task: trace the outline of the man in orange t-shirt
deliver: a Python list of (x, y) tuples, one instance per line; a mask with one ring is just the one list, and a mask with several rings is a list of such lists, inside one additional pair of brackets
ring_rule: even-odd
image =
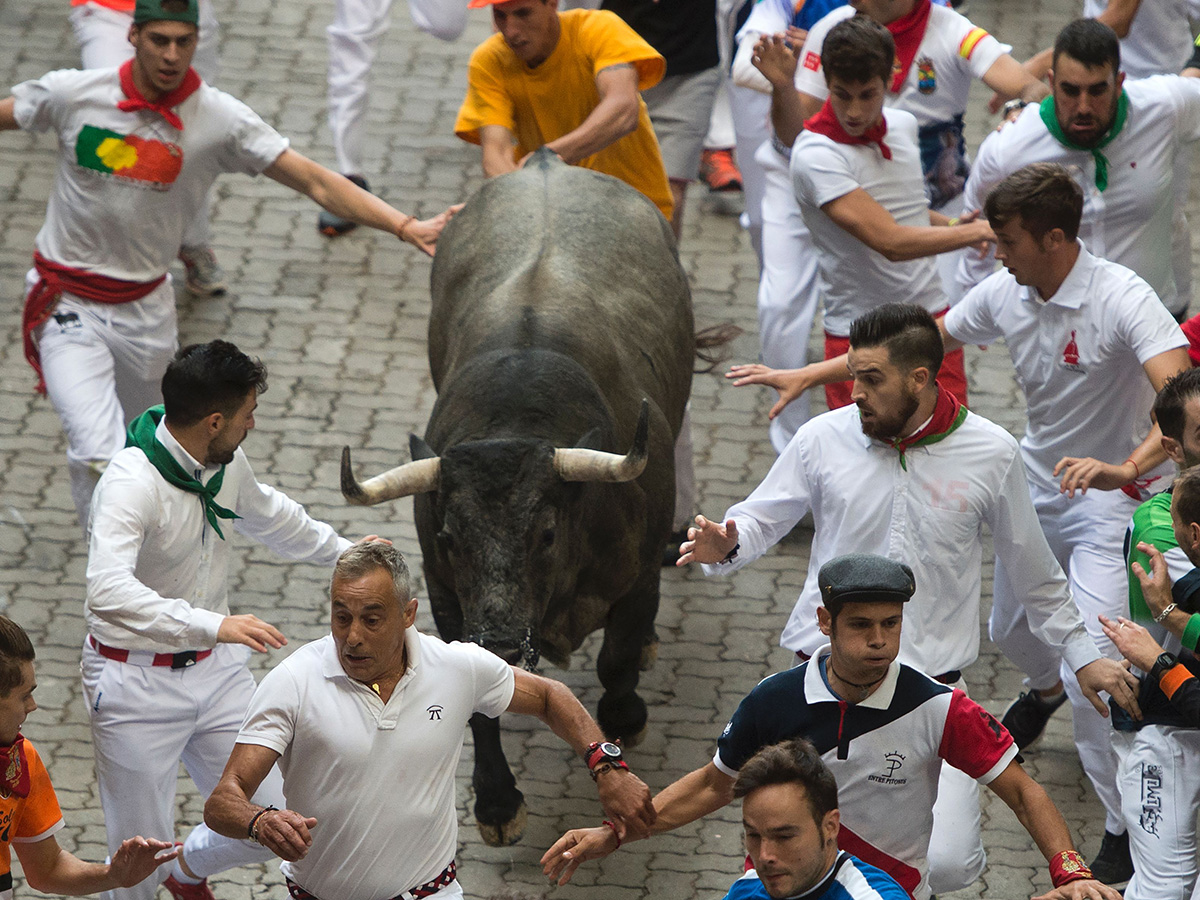
[(24, 629), (6, 617), (0, 615), (0, 900), (12, 900), (11, 848), (16, 850), (29, 885), (42, 892), (74, 896), (132, 886), (145, 879), (160, 865), (176, 858), (172, 843), (138, 837), (124, 841), (109, 863), (86, 863), (61, 848), (54, 836), (65, 824), (49, 775), (33, 745), (19, 733), (26, 716), (38, 707), (32, 695), (36, 685), (33, 647)]
[(527, 154), (545, 145), (567, 162), (617, 177), (644, 193), (670, 222), (674, 204), (657, 142), (640, 90), (657, 85), (665, 71), (665, 59), (614, 13), (595, 10), (557, 11), (558, 0), (469, 0), (472, 9), (491, 5), (497, 33), (477, 47), (470, 60), (467, 92), (454, 128), (459, 138), (482, 145), (484, 174), (489, 178), (516, 169)]

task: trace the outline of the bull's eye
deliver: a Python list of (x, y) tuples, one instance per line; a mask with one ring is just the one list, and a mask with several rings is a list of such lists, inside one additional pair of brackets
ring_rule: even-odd
[(542, 532), (541, 541), (543, 548), (549, 548), (553, 546), (555, 539), (555, 530), (552, 528), (547, 528)]
[(443, 551), (447, 553), (453, 553), (455, 550), (455, 539), (452, 533), (448, 530), (444, 528), (437, 533), (437, 541)]

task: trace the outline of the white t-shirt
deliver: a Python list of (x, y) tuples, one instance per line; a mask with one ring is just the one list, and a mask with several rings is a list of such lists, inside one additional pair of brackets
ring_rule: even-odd
[[(1008, 271), (998, 271), (964, 296), (945, 318), (946, 332), (966, 344), (988, 344), (1003, 337), (1027, 402), (1028, 424), (1020, 446), (1034, 486), (1057, 492), (1053, 468), (1063, 456), (1090, 457), (1114, 464), (1122, 463), (1149, 433), (1155, 392), (1143, 368), (1144, 362), (1168, 350), (1188, 346), (1185, 336), (1148, 284), (1127, 268), (1090, 254), (1080, 241), (1079, 258), (1061, 287), (1048, 301), (1042, 301), (1033, 288), (1022, 287)], [(1140, 489), (1155, 492), (1167, 486), (1174, 469), (1168, 460), (1135, 482)]]
[[(1054, 162), (1066, 166), (1083, 190), (1084, 204), (1079, 236), (1097, 256), (1129, 268), (1146, 281), (1168, 309), (1175, 309), (1177, 295), (1172, 266), (1172, 237), (1177, 185), (1173, 181), (1179, 145), (1200, 139), (1200, 80), (1175, 76), (1159, 76), (1126, 82), (1130, 115), (1120, 134), (1101, 151), (1108, 161), (1108, 187), (1101, 193), (1095, 185), (1095, 159), (1090, 151), (1069, 149), (1057, 141), (1046, 128), (1037, 105), (1027, 107), (1016, 121), (993, 133), (980, 147), (963, 195), (964, 209), (983, 208), (987, 195), (1003, 178), (1031, 162)], [(992, 255), (980, 261), (976, 252), (962, 253), (958, 273), (959, 286), (965, 291), (981, 281), (995, 269)]]
[(111, 277), (144, 282), (160, 277), (177, 255), (186, 225), (192, 221), (217, 175), (235, 172), (256, 175), (271, 165), (287, 148), (289, 142), (237, 99), (204, 84), (174, 110), (184, 122), (183, 132), (173, 128), (160, 114), (147, 110), (123, 113), (116, 105), (125, 98), (116, 69), (56, 71), (14, 87), (14, 116), (21, 129), (37, 132), (53, 130), (59, 139), (59, 165), (44, 224), (35, 241), (38, 252), (51, 261)]
[(905, 609), (899, 660), (933, 676), (970, 665), (978, 656), (983, 523), (990, 529), (996, 554), (1012, 577), (1015, 595), (1022, 599), (1034, 632), (1061, 652), (1073, 671), (1100, 657), (1069, 594), (1065, 575), (1052, 555), (1033, 508), (1016, 440), (999, 426), (973, 413), (942, 441), (908, 449), (903, 466), (895, 448), (864, 435), (857, 407), (850, 405), (813, 418), (798, 430), (761, 484), (746, 499), (729, 508), (722, 520), (735, 519), (741, 548), (731, 564), (703, 566), (706, 575), (730, 573), (760, 557), (811, 510), (816, 528), (805, 583), (779, 643), (787, 649), (813, 655), (826, 640), (817, 627), (816, 608), (822, 604), (816, 577), (823, 562), (851, 552), (875, 553), (911, 566), (917, 590)]
[(887, 161), (876, 144), (842, 144), (806, 129), (797, 139), (791, 157), (791, 175), (803, 218), (821, 252), (819, 260), (822, 298), (825, 306), (824, 328), (830, 335), (847, 336), (853, 320), (883, 302), (911, 302), (937, 313), (947, 306), (933, 257), (897, 262), (890, 261), (836, 224), (820, 207), (861, 187), (901, 225), (927, 227), (930, 223), (916, 133), (916, 120), (910, 113), (885, 108), (887, 132), (884, 138), (894, 157)]
[[(1192, 53), (1192, 37), (1187, 0), (1142, 0), (1132, 21), (1127, 36), (1120, 40), (1120, 68), (1131, 78), (1142, 78), (1160, 74), (1179, 74)], [(1083, 11), (1085, 17), (1096, 18), (1108, 7), (1108, 0), (1085, 0)]]
[(512, 668), (477, 644), (447, 643), (410, 627), (405, 636), (410, 665), (386, 704), (367, 686), (347, 676), (341, 666), (332, 635), (305, 645), (267, 674), (252, 697), (237, 743), (264, 746), (281, 753), (279, 763), (288, 808), (319, 820), (310, 850), (301, 861), (281, 863), (282, 873), (316, 896), (341, 900), (385, 900), (436, 878), (455, 856), (457, 840), (455, 776), (468, 720), (475, 711), (494, 718), (507, 709), (515, 692)]
[[(950, 8), (934, 5), (931, 9), (927, 28), (899, 95), (886, 92), (886, 104), (912, 113), (920, 126), (945, 122), (966, 111), (971, 79), (980, 79), (997, 60), (1012, 49)], [(855, 10), (848, 6), (833, 11), (816, 23), (808, 34), (796, 73), (795, 83), (798, 90), (822, 101), (829, 95), (820, 59), (825, 37), (833, 26), (855, 14)]]

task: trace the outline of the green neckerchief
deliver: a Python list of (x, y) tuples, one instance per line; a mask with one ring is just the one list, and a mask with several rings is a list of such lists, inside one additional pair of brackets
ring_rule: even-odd
[(225, 465), (205, 485), (188, 474), (156, 437), (157, 426), (164, 414), (164, 407), (159, 405), (150, 408), (132, 421), (127, 431), (126, 446), (140, 448), (150, 462), (167, 482), (185, 491), (199, 495), (203, 501), (207, 520), (220, 539), (224, 540), (223, 534), (217, 519), (236, 519), (241, 517), (216, 503), (215, 498), (222, 485)]
[(1052, 136), (1061, 144), (1069, 149), (1090, 152), (1095, 160), (1095, 184), (1099, 191), (1104, 192), (1108, 185), (1108, 161), (1101, 150), (1117, 137), (1126, 123), (1129, 109), (1129, 100), (1126, 92), (1122, 88), (1118, 101), (1115, 119), (1103, 138), (1094, 147), (1085, 147), (1077, 144), (1067, 138), (1058, 121), (1053, 93), (1040, 102), (1040, 116)]

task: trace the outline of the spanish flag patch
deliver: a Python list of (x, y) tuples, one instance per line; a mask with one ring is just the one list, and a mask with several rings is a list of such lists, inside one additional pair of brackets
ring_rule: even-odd
[(976, 47), (982, 39), (988, 36), (988, 32), (984, 29), (975, 26), (960, 42), (958, 53), (963, 58), (969, 60)]
[(76, 141), (76, 162), (82, 167), (102, 173), (145, 183), (150, 187), (165, 189), (177, 179), (183, 164), (183, 152), (178, 145), (119, 133), (89, 125), (83, 127)]

